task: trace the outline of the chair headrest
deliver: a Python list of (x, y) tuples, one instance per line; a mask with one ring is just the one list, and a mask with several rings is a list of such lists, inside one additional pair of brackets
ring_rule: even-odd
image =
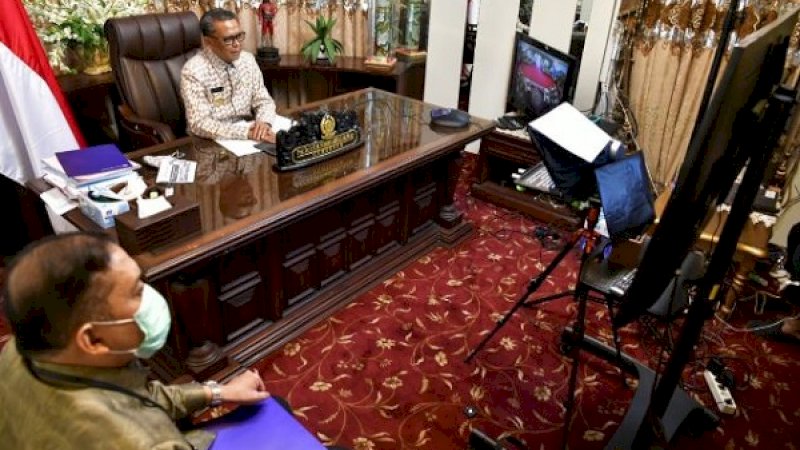
[(109, 43), (112, 63), (118, 58), (127, 58), (141, 60), (164, 60), (197, 48), (201, 48), (202, 36), (198, 18), (192, 11), (187, 12), (150, 14), (115, 18), (109, 19), (104, 26), (104, 30)]

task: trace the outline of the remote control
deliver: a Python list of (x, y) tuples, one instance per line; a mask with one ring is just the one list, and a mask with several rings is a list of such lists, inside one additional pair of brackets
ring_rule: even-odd
[(728, 388), (718, 381), (715, 375), (710, 370), (705, 370), (703, 374), (717, 406), (720, 411), (725, 414), (734, 414), (736, 411), (736, 406), (732, 396)]

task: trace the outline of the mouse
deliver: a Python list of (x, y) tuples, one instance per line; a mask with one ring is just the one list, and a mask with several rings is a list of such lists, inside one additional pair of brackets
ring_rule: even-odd
[(430, 114), (431, 118), (431, 124), (440, 126), (456, 128), (463, 128), (470, 124), (470, 120), (471, 118), (469, 114), (461, 110), (450, 108), (436, 108), (431, 110)]
[(276, 144), (274, 143), (262, 142), (259, 143), (254, 145), (256, 148), (265, 153), (271, 156), (276, 156)]

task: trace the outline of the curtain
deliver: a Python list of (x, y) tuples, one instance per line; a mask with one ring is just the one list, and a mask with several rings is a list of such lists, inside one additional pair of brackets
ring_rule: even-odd
[[(343, 56), (366, 57), (367, 23), (367, 14), (352, 1), (328, 1), (326, 6), (314, 7), (312, 2), (295, 1), (293, 2), (276, 2), (280, 5), (274, 22), (275, 26), (274, 44), (282, 54), (299, 54), (303, 44), (312, 37), (312, 31), (305, 21), (314, 22), (320, 13), (326, 17), (335, 17), (337, 22), (332, 36), (341, 41), (344, 47)], [(248, 34), (242, 48), (254, 54), (260, 42), (260, 25), (258, 15), (258, 1), (228, 0), (167, 0), (165, 4), (158, 0), (152, 0), (150, 11), (167, 11), (171, 12), (191, 10), (200, 16), (210, 8), (219, 5), (237, 13), (242, 29)]]
[[(637, 140), (643, 151), (654, 182), (658, 188), (663, 188), (673, 179), (683, 161), (698, 113), (704, 90), (728, 6), (729, 0), (649, 0), (643, 7), (638, 21), (632, 22), (639, 30), (633, 41), (633, 51), (628, 93), (630, 107), (638, 133)], [(740, 14), (731, 37), (731, 43), (753, 32), (776, 18), (785, 1), (740, 0)], [(725, 57), (720, 72), (724, 71)]]

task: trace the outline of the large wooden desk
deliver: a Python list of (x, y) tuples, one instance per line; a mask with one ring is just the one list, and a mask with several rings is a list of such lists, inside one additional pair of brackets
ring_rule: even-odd
[[(465, 129), (432, 129), (427, 123), (431, 105), (378, 90), (368, 89), (314, 104), (306, 108), (356, 109), (364, 126), (364, 146), (305, 169), (283, 173), (273, 171), (274, 158), (262, 153), (237, 158), (211, 141), (189, 138), (128, 154), (136, 160), (147, 154), (169, 154), (177, 150), (198, 163), (196, 183), (176, 186), (176, 194), (200, 203), (202, 233), (160, 249), (133, 255), (142, 268), (144, 278), (168, 297), (174, 320), (167, 346), (152, 360), (156, 374), (163, 380), (225, 378), (258, 360), (351, 301), (356, 296), (438, 245), (453, 245), (469, 235), (473, 228), (453, 206), (454, 187), (459, 173), (459, 158), (463, 145), (492, 131), (492, 123), (477, 118)], [(64, 216), (82, 230), (100, 229), (76, 209)], [(37, 192), (49, 188), (42, 179), (29, 185)], [(154, 178), (154, 170), (141, 169), (146, 178)]]

